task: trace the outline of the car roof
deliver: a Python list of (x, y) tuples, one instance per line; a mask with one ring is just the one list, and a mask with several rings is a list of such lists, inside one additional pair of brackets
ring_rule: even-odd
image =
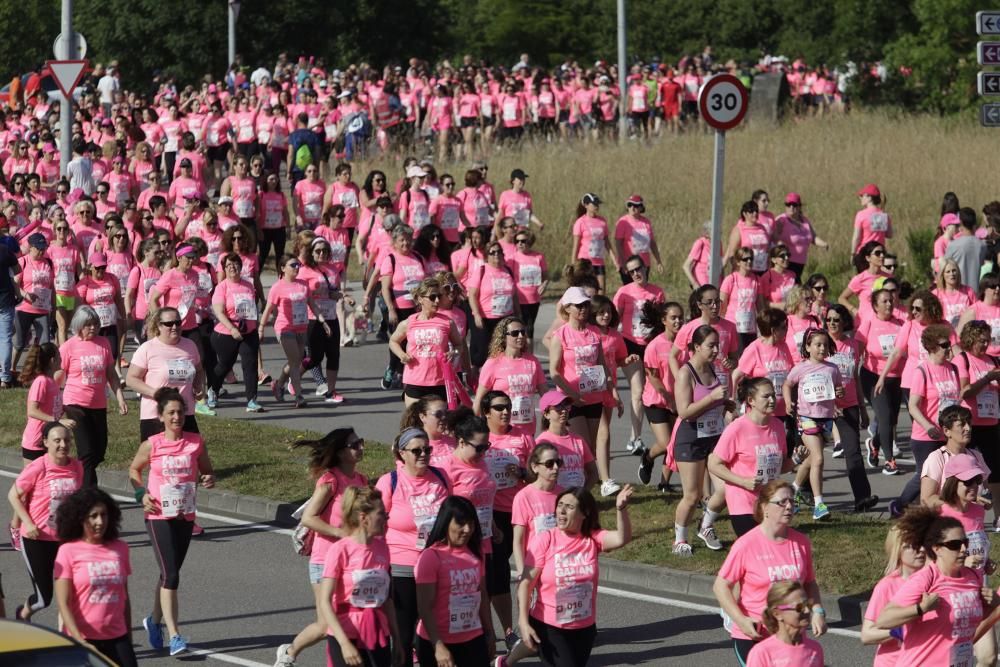
[(76, 644), (70, 638), (42, 626), (6, 620), (0, 620), (0, 654), (10, 652), (47, 648), (73, 646)]

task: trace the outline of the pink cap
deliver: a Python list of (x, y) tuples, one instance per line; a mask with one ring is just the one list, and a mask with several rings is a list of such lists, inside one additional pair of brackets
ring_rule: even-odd
[(569, 287), (564, 293), (559, 302), (564, 305), (590, 303), (591, 298), (584, 290), (583, 288), (574, 286), (575, 287)]
[(217, 86), (214, 84), (210, 84), (208, 87), (208, 92), (211, 93), (216, 93), (217, 91)]
[(103, 253), (98, 252), (93, 254), (89, 258), (89, 264), (94, 267), (107, 266), (107, 256)]
[(942, 216), (940, 221), (940, 225), (941, 229), (945, 229), (951, 225), (960, 225), (960, 221), (958, 216), (953, 213), (947, 213)]
[(977, 476), (985, 477), (986, 473), (980, 466), (978, 461), (972, 454), (966, 453), (961, 453), (950, 457), (945, 465), (943, 473), (944, 478), (951, 477), (955, 477), (962, 481), (967, 481)]
[(865, 185), (862, 189), (858, 191), (857, 195), (860, 196), (864, 195), (873, 196), (880, 196), (881, 194), (879, 188), (874, 184), (869, 183)]
[(789, 192), (786, 196), (784, 201), (786, 205), (790, 204), (794, 204), (801, 205), (802, 202), (799, 194), (794, 192)]
[(539, 406), (539, 410), (544, 413), (548, 409), (554, 407), (571, 400), (565, 393), (558, 389), (552, 389), (545, 393), (540, 399)]
[(626, 205), (640, 206), (644, 206), (644, 202), (642, 197), (638, 194), (632, 194), (626, 201)]

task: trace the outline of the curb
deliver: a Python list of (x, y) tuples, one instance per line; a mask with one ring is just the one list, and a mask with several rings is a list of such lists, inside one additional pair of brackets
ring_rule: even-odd
[[(605, 556), (600, 556), (599, 584), (630, 587), (639, 591), (669, 595), (681, 595), (696, 598), (711, 606), (718, 604), (712, 590), (715, 576), (640, 563), (628, 562)], [(197, 504), (199, 510), (293, 528), (298, 524), (290, 515), (302, 503), (282, 502), (258, 497), (208, 489), (198, 489)], [(860, 625), (867, 605), (868, 594), (840, 596), (822, 593), (823, 604), (830, 624)], [(99, 486), (108, 493), (131, 495), (132, 488), (126, 471), (102, 470), (98, 472)], [(0, 468), (16, 474), (23, 467), (19, 450), (0, 449)]]

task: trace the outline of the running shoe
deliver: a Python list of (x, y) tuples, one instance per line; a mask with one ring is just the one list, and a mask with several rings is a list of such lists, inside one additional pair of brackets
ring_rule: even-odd
[(717, 551), (723, 549), (723, 547), (717, 536), (713, 526), (707, 526), (698, 532), (698, 536), (705, 544), (709, 549)]
[(387, 390), (391, 389), (393, 380), (393, 373), (391, 368), (387, 367), (380, 381), (380, 385), (383, 390)]
[(673, 485), (665, 481), (660, 481), (657, 486), (658, 491), (663, 494), (670, 494), (675, 492), (675, 489)]
[(293, 667), (295, 664), (295, 660), (292, 656), (288, 655), (288, 651), (292, 646), (292, 644), (283, 644), (278, 647), (274, 667)]
[(207, 407), (214, 410), (217, 406), (218, 400), (217, 392), (213, 389), (209, 388), (207, 392), (206, 403)]
[(649, 456), (648, 451), (641, 452), (641, 459), (637, 474), (640, 482), (644, 485), (649, 485), (654, 465), (654, 460)]
[(21, 551), (22, 548), (21, 537), (19, 529), (9, 525), (9, 530), (11, 539), (10, 543), (12, 548), (16, 551)]
[(163, 628), (162, 624), (156, 624), (151, 614), (143, 619), (143, 626), (146, 631), (148, 642), (151, 648), (155, 650), (161, 650), (164, 648), (163, 637)]
[(249, 400), (246, 405), (246, 412), (251, 413), (259, 413), (264, 411), (261, 405), (255, 400)]
[(287, 384), (286, 389), (289, 394), (294, 397), (296, 396), (296, 392), (294, 387), (290, 380), (289, 380)]
[(813, 514), (813, 520), (816, 521), (827, 519), (830, 515), (830, 511), (825, 503), (819, 503), (814, 507)]
[(192, 536), (195, 537), (200, 536), (204, 534), (204, 528), (195, 522), (192, 528)]
[(505, 644), (508, 654), (512, 652), (514, 648), (520, 641), (519, 637), (513, 630), (504, 636), (504, 640)]
[(340, 404), (344, 402), (344, 397), (338, 393), (335, 392), (331, 393), (327, 393), (324, 402), (332, 404)]
[(600, 492), (603, 497), (609, 497), (618, 493), (622, 488), (620, 484), (613, 479), (610, 478), (602, 482)]
[(274, 397), (277, 402), (283, 402), (285, 399), (284, 393), (285, 395), (284, 387), (279, 385), (277, 382), (272, 380), (271, 385), (271, 390)]
[(329, 391), (328, 383), (324, 382), (317, 385), (315, 392), (315, 396), (325, 396)]
[(646, 448), (640, 436), (631, 440), (630, 440), (626, 447), (627, 452), (631, 453), (633, 455), (638, 456), (642, 454), (646, 449)]
[(811, 491), (801, 489), (795, 493), (794, 501), (796, 505), (807, 506), (811, 506), (814, 504), (814, 500)]
[(897, 499), (890, 502), (889, 506), (889, 510), (890, 518), (894, 519), (902, 516), (905, 507)]
[(833, 446), (831, 454), (833, 458), (841, 458), (844, 456), (844, 452), (841, 442), (835, 442)]
[(195, 410), (196, 414), (204, 416), (216, 416), (217, 412), (206, 404), (205, 401), (197, 401), (195, 406)]
[(895, 457), (899, 457), (901, 455), (899, 446), (898, 445), (894, 439), (892, 447), (893, 456)]
[(179, 635), (174, 635), (170, 640), (169, 652), (172, 657), (188, 650), (187, 639)]
[(672, 549), (672, 554), (682, 558), (692, 558), (693, 552), (691, 545), (686, 542), (675, 542)]
[(266, 386), (272, 383), (274, 378), (269, 374), (265, 373), (259, 376), (258, 381), (258, 386)]
[[(491, 666), (492, 667), (507, 667), (507, 663), (506, 656), (497, 656)], [(275, 667), (279, 667), (277, 664)]]
[(296, 409), (301, 409), (307, 407), (307, 403), (306, 399), (300, 397), (295, 400), (294, 407)]
[(996, 518), (993, 524), (993, 532), (996, 533), (1000, 533), (1000, 518)]
[(882, 469), (882, 474), (889, 476), (898, 474), (900, 472), (897, 464), (894, 459), (885, 463)]
[(391, 389), (403, 389), (402, 377), (402, 373), (395, 373), (392, 380), (391, 385)]
[(872, 510), (877, 504), (880, 498), (876, 495), (872, 495), (857, 501), (854, 506), (854, 511), (858, 513), (867, 512)]
[(872, 468), (878, 468), (878, 448), (875, 446), (873, 438), (869, 437), (865, 441), (865, 446), (867, 454), (867, 459), (868, 465)]

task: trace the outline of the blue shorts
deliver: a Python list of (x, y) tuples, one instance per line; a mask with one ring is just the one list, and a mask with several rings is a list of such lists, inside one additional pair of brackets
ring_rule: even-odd
[(798, 416), (798, 434), (801, 436), (805, 435), (822, 436), (826, 434), (832, 433), (834, 420), (831, 418), (814, 418), (803, 416)]

